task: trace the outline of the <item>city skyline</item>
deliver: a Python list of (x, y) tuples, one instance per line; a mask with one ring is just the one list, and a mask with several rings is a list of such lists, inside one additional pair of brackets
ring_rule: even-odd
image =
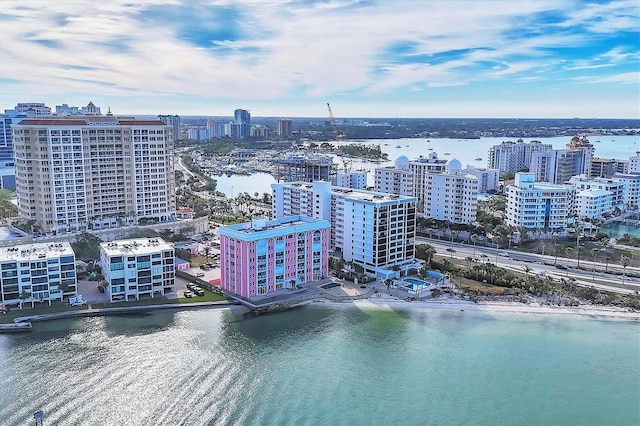
[(120, 114), (171, 114), (225, 116), (237, 108), (250, 109), (252, 116), (326, 117), (326, 102), (330, 103), (336, 117), (434, 117), (639, 118), (640, 7), (635, 0), (606, 1), (595, 3), (559, 1), (524, 2), (482, 1), (475, 2), (277, 1), (263, 2), (218, 0), (206, 4), (164, 0), (151, 0), (140, 6), (122, 0), (104, 3), (71, 1), (59, 2), (3, 1), (0, 7), (0, 92), (5, 110), (20, 102), (44, 102), (51, 107), (58, 104), (83, 105), (89, 101)]

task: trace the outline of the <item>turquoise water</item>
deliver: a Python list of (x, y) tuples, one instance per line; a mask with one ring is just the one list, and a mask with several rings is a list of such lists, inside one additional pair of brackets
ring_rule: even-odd
[(25, 425), (33, 421), (33, 412), (43, 408), (46, 414), (44, 424), (173, 425), (235, 424), (246, 425), (636, 425), (640, 423), (640, 323), (628, 321), (600, 320), (585, 317), (496, 314), (433, 310), (363, 311), (353, 308), (307, 308), (240, 321), (227, 310), (205, 310), (130, 317), (106, 317), (39, 323), (31, 334), (0, 336), (0, 425)]
[(428, 286), (429, 284), (421, 280), (416, 279), (412, 278), (406, 278), (402, 280), (413, 285), (422, 286)]
[(612, 238), (618, 238), (622, 237), (627, 233), (633, 235), (631, 236), (640, 237), (640, 227), (636, 227), (628, 225), (625, 225), (617, 223), (612, 223), (606, 225), (602, 227), (602, 231), (608, 234)]

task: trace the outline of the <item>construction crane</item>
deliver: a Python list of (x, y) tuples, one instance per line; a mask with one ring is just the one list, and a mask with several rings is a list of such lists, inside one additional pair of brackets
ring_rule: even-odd
[(341, 137), (341, 135), (338, 135), (338, 132), (337, 123), (333, 114), (329, 103), (326, 103), (327, 107), (329, 116), (328, 124), (332, 127), (333, 136), (337, 138)]

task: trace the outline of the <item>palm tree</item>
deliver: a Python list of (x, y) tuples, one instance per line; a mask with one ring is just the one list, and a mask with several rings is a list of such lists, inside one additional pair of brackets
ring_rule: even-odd
[(593, 277), (595, 280), (595, 275), (596, 267), (595, 262), (596, 264), (596, 258), (597, 254), (599, 251), (600, 250), (596, 248), (592, 248), (591, 253), (593, 257)]
[(630, 258), (623, 255), (621, 257), (621, 264), (623, 268), (622, 284), (624, 281), (626, 277), (626, 268), (629, 264), (630, 260)]
[(555, 257), (554, 261), (554, 265), (558, 264), (557, 263), (557, 259), (559, 254), (564, 253), (565, 249), (562, 245), (558, 244), (554, 244), (553, 249), (554, 255)]
[(388, 292), (390, 288), (390, 287), (393, 283), (393, 280), (388, 278), (384, 281), (385, 286), (386, 284), (387, 290)]

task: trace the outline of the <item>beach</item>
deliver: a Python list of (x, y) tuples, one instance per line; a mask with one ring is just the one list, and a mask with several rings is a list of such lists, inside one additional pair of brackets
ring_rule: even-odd
[(331, 301), (323, 299), (313, 301), (312, 305), (337, 307), (342, 306), (352, 306), (362, 309), (380, 309), (384, 310), (405, 309), (424, 309), (458, 311), (492, 312), (555, 315), (577, 315), (601, 318), (640, 320), (640, 312), (614, 306), (582, 305), (573, 307), (567, 306), (558, 306), (535, 303), (526, 303), (494, 301), (483, 301), (475, 302), (455, 297), (446, 297), (416, 301), (408, 301), (396, 298), (383, 293), (378, 293), (379, 297), (375, 296), (367, 299), (338, 301)]

